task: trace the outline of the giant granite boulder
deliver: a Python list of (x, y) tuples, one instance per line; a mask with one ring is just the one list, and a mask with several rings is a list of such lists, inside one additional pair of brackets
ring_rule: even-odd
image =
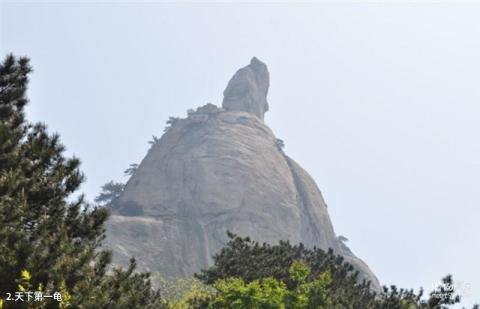
[(189, 112), (188, 118), (175, 120), (160, 139), (150, 150), (128, 182), (118, 202), (119, 208), (110, 218), (107, 229), (107, 243), (114, 253), (114, 262), (125, 265), (131, 256), (135, 256), (141, 270), (158, 271), (168, 276), (188, 276), (212, 264), (212, 256), (220, 250), (227, 240), (227, 230), (242, 236), (250, 236), (256, 240), (273, 244), (281, 240), (289, 240), (293, 243), (302, 243), (309, 247), (332, 248), (358, 269), (362, 278), (370, 280), (375, 291), (380, 288), (379, 282), (365, 263), (355, 256), (341, 240), (337, 239), (321, 193), (312, 177), (297, 163), (284, 153), (270, 128), (263, 121), (264, 114), (268, 109), (267, 97), (269, 78), (267, 66), (254, 57), (249, 65), (239, 70), (230, 81), (224, 93), (223, 108), (210, 104)]

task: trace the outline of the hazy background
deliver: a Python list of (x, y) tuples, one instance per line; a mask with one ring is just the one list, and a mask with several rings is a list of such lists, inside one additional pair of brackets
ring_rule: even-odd
[(186, 110), (211, 102), (220, 106), (223, 91), (230, 77), (255, 55), (267, 64), (271, 73), (270, 108), (265, 121), (286, 144), (286, 153), (303, 165), (316, 180), (326, 199), (336, 232), (349, 238), (349, 247), (370, 265), (382, 283), (431, 290), (443, 275), (451, 273), (468, 288), (461, 289), (467, 304), (480, 299), (480, 235), (479, 231), (480, 125), (480, 5), (427, 4), (293, 4), (169, 3), (53, 2), (2, 1), (0, 8), (1, 32), (0, 49), (2, 57), (8, 52), (31, 57), (35, 71), (30, 80), (28, 118), (47, 122), (51, 131), (60, 133), (69, 153), (81, 157), (83, 170), (88, 178), (82, 189), (92, 201), (101, 185), (109, 180), (126, 181), (122, 174), (130, 163), (139, 163), (146, 153), (152, 134), (160, 136), (169, 116), (186, 116)]

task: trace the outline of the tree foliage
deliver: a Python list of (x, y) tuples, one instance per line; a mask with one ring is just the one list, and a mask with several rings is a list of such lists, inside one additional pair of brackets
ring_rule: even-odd
[(343, 304), (347, 300), (351, 300), (352, 305), (360, 307), (373, 301), (374, 295), (370, 291), (370, 286), (368, 282), (358, 282), (358, 275), (354, 270), (352, 266), (344, 262), (342, 257), (335, 255), (331, 250), (326, 252), (318, 248), (308, 249), (301, 244), (295, 246), (285, 241), (281, 241), (278, 245), (260, 244), (247, 237), (242, 238), (229, 233), (230, 240), (227, 244), (214, 258), (214, 266), (196, 275), (199, 279), (208, 284), (212, 284), (217, 280), (232, 277), (237, 277), (249, 282), (263, 278), (272, 277), (285, 283), (288, 288), (295, 287), (295, 282), (290, 278), (289, 271), (290, 267), (294, 261), (300, 261), (306, 264), (310, 269), (307, 280), (313, 280), (325, 272), (329, 272), (332, 278), (331, 290), (336, 290), (332, 300), (335, 304)]
[(166, 122), (166, 127), (164, 128), (164, 132), (167, 132), (170, 128), (174, 126), (177, 121), (181, 119), (178, 117), (169, 117), (169, 118)]
[(139, 166), (139, 164), (133, 163), (131, 164), (130, 164), (128, 168), (124, 171), (124, 175), (127, 176), (131, 176), (135, 173)]
[(277, 148), (281, 151), (283, 151), (284, 147), (285, 149), (285, 144), (283, 140), (281, 139), (276, 138), (275, 140), (275, 144)]
[[(359, 282), (357, 273), (352, 266), (344, 262), (342, 257), (335, 255), (331, 250), (326, 252), (318, 248), (308, 249), (301, 245), (292, 245), (288, 242), (281, 241), (278, 245), (259, 244), (247, 237), (243, 238), (229, 233), (230, 240), (226, 245), (214, 258), (214, 265), (196, 275), (203, 282), (216, 288), (217, 292), (209, 303), (211, 308), (215, 308), (214, 304), (222, 303), (221, 308), (250, 308), (246, 304), (254, 300), (245, 298), (252, 297), (256, 299), (270, 298), (268, 304), (257, 308), (310, 308), (343, 309), (357, 308), (368, 309), (444, 309), (460, 302), (460, 297), (456, 294), (451, 276), (445, 277), (440, 285), (426, 297), (421, 289), (417, 294), (412, 290), (398, 288), (394, 286), (384, 287), (382, 292), (378, 295), (372, 292), (368, 282)], [(274, 293), (269, 289), (279, 289), (284, 292)], [(277, 299), (283, 294), (283, 303)], [(266, 295), (267, 290), (273, 293)]]
[(156, 137), (158, 136), (152, 135), (152, 140), (148, 141), (148, 145), (149, 143), (152, 147), (153, 146), (159, 142), (160, 138)]
[[(104, 236), (104, 226), (108, 213), (106, 209), (91, 207), (84, 200), (83, 196), (72, 197), (79, 187), (84, 178), (79, 169), (80, 161), (76, 158), (68, 158), (64, 156), (64, 148), (57, 134), (48, 134), (45, 124), (28, 122), (25, 118), (24, 108), (27, 103), (26, 93), (28, 82), (28, 74), (32, 71), (27, 58), (19, 58), (9, 55), (0, 66), (0, 294), (0, 298), (5, 298), (5, 293), (17, 291), (25, 270), (30, 274), (29, 283), (33, 287), (42, 287), (47, 291), (69, 291), (71, 307), (94, 308), (120, 308), (117, 304), (128, 304), (129, 308), (143, 308), (160, 304), (159, 295), (151, 289), (151, 285), (146, 274), (133, 274), (134, 264), (133, 260), (128, 270), (115, 269), (110, 276), (106, 270), (111, 260), (111, 252), (99, 250)], [(4, 301), (3, 307), (27, 308), (29, 303), (12, 303)], [(60, 304), (49, 302), (46, 308), (57, 308)]]
[(301, 262), (296, 261), (290, 266), (289, 273), (290, 278), (295, 284), (294, 288), (288, 289), (285, 283), (274, 278), (270, 277), (255, 280), (247, 283), (241, 278), (235, 278), (221, 279), (215, 282), (214, 287), (218, 290), (209, 305), (212, 308), (234, 308), (243, 309), (280, 308), (305, 309), (310, 308), (325, 309), (330, 308), (331, 304), (329, 300), (328, 287), (331, 283), (331, 277), (329, 272), (325, 272), (315, 279), (307, 282), (307, 278), (310, 272), (310, 268), (305, 264)]
[(112, 209), (117, 209), (117, 201), (120, 196), (125, 188), (125, 184), (118, 182), (114, 182), (113, 180), (101, 186), (101, 191), (97, 197), (93, 200), (100, 205)]

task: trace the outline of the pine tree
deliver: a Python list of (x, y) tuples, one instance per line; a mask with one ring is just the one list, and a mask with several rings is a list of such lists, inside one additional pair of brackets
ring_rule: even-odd
[(102, 206), (106, 207), (110, 209), (117, 209), (117, 201), (120, 196), (124, 190), (125, 184), (117, 182), (114, 182), (113, 180), (101, 186), (101, 191), (99, 195), (95, 197), (94, 201)]
[(159, 142), (160, 138), (156, 137), (158, 136), (152, 135), (152, 140), (148, 141), (148, 144), (152, 146), (153, 146)]
[(243, 238), (229, 233), (230, 240), (226, 245), (214, 258), (214, 264), (211, 268), (207, 269), (196, 275), (198, 279), (207, 284), (212, 284), (218, 280), (234, 277), (241, 278), (247, 283), (264, 278), (272, 277), (285, 283), (289, 289), (295, 288), (295, 282), (290, 279), (289, 270), (294, 261), (304, 262), (311, 270), (306, 281), (312, 281), (325, 272), (329, 272), (332, 277), (331, 290), (335, 292), (330, 295), (334, 306), (341, 306), (348, 302), (351, 308), (368, 308), (374, 304), (375, 295), (370, 290), (368, 282), (357, 282), (358, 274), (354, 270), (352, 266), (344, 262), (343, 258), (334, 254), (331, 250), (326, 252), (318, 248), (308, 249), (301, 244), (293, 245), (286, 241), (281, 241), (278, 245), (260, 244), (247, 237)]
[(124, 171), (124, 175), (127, 176), (131, 176), (135, 173), (138, 168), (139, 165), (135, 163), (131, 163), (133, 164), (130, 164), (128, 168)]
[[(122, 308), (114, 304), (120, 299), (129, 304), (129, 308), (145, 308), (153, 304), (160, 304), (158, 293), (152, 291), (148, 275), (134, 274), (134, 261), (128, 270), (115, 269), (110, 276), (106, 273), (111, 259), (110, 252), (99, 250), (105, 233), (104, 224), (109, 213), (104, 207), (93, 208), (86, 203), (82, 195), (73, 200), (72, 195), (78, 189), (84, 178), (79, 169), (80, 161), (76, 158), (66, 158), (63, 153), (65, 149), (57, 134), (50, 135), (43, 123), (29, 123), (25, 118), (24, 108), (27, 103), (26, 94), (29, 74), (31, 70), (28, 58), (19, 58), (9, 55), (0, 66), (0, 298), (5, 298), (6, 293), (13, 293), (17, 290), (23, 274), (27, 271), (31, 276), (29, 283), (33, 289), (48, 291), (66, 290), (71, 296), (70, 303), (72, 307), (93, 308)], [(4, 302), (5, 307), (25, 308), (27, 304)], [(49, 302), (47, 308), (57, 308), (59, 303)]]
[[(445, 277), (437, 289), (431, 292), (425, 300), (423, 291), (416, 293), (412, 290), (404, 289), (399, 289), (395, 286), (384, 287), (382, 293), (376, 295), (370, 291), (369, 284), (365, 282), (358, 283), (358, 274), (352, 266), (344, 262), (342, 257), (336, 255), (330, 250), (326, 252), (318, 248), (308, 249), (301, 244), (292, 246), (289, 242), (281, 241), (278, 245), (260, 244), (247, 237), (243, 238), (228, 232), (230, 240), (226, 245), (214, 258), (214, 265), (195, 276), (206, 284), (216, 286), (220, 282), (230, 282), (233, 278), (246, 286), (240, 286), (241, 290), (253, 282), (260, 282), (265, 279), (272, 278), (283, 283), (289, 291), (295, 291), (298, 287), (298, 282), (292, 279), (290, 271), (297, 261), (308, 267), (309, 271), (302, 280), (307, 284), (314, 282), (324, 274), (329, 274), (329, 284), (322, 291), (323, 298), (328, 299), (328, 304), (323, 308), (330, 309), (348, 309), (352, 308), (373, 309), (444, 309), (460, 302), (460, 297), (456, 294), (451, 276)], [(228, 299), (232, 304), (240, 302), (235, 296)], [(298, 308), (295, 304), (284, 308)], [(314, 298), (318, 296), (313, 294), (307, 297)], [(473, 309), (480, 309), (477, 305)], [(212, 302), (216, 301), (214, 295)]]

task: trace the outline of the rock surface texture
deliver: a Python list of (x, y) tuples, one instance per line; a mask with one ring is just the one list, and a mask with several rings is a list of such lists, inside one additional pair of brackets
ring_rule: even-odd
[(224, 97), (222, 105), (223, 108), (228, 111), (242, 111), (251, 113), (263, 120), (265, 112), (267, 112), (269, 108), (267, 100), (267, 96), (269, 85), (269, 73), (266, 65), (254, 57), (249, 65), (237, 71), (236, 73), (229, 82), (224, 92)]
[(120, 210), (111, 216), (107, 229), (107, 245), (114, 251), (114, 263), (126, 265), (131, 256), (135, 256), (140, 269), (153, 272), (158, 271), (168, 276), (188, 276), (212, 264), (212, 256), (220, 250), (227, 240), (226, 230), (242, 236), (250, 236), (256, 240), (274, 244), (281, 240), (289, 240), (293, 243), (303, 242), (308, 247), (332, 248), (360, 271), (361, 277), (370, 280), (375, 291), (380, 288), (378, 280), (365, 263), (355, 256), (341, 240), (337, 239), (321, 193), (312, 177), (297, 163), (286, 155), (278, 145), (275, 136), (263, 120), (264, 113), (268, 110), (267, 95), (269, 84), (269, 74), (266, 66), (254, 57), (249, 65), (237, 71), (226, 87), (222, 108), (209, 104), (189, 112), (188, 118), (175, 120), (162, 137), (150, 150), (128, 182), (119, 200)]

